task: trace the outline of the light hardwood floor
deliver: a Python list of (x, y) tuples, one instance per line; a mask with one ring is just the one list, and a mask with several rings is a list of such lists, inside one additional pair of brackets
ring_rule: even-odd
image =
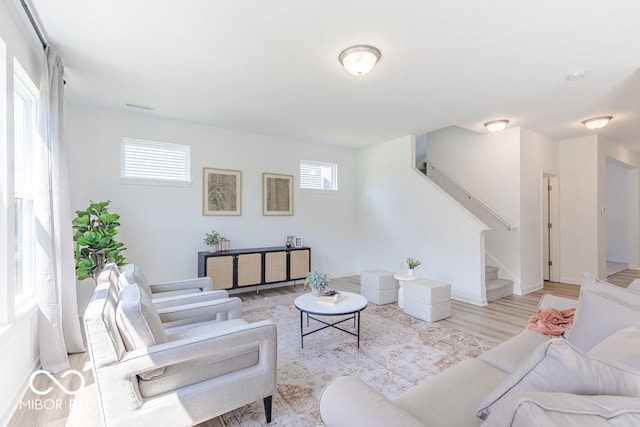
[[(496, 342), (502, 342), (522, 330), (529, 317), (536, 312), (538, 302), (541, 296), (546, 293), (572, 298), (578, 298), (579, 286), (575, 285), (551, 282), (545, 282), (544, 288), (523, 296), (512, 295), (491, 302), (483, 308), (457, 301), (452, 301), (452, 316), (439, 322), (443, 324)], [(70, 406), (69, 397), (55, 386), (47, 398), (63, 403), (53, 410), (36, 410), (23, 407), (18, 409), (8, 424), (11, 427), (40, 426), (53, 427), (65, 426), (69, 417)], [(234, 295), (244, 300), (258, 299), (273, 295), (292, 294), (302, 290), (302, 285), (297, 285), (261, 290), (259, 294), (254, 291)], [(91, 386), (93, 381), (87, 353), (71, 355), (72, 368), (83, 372), (85, 377), (85, 387)], [(640, 278), (640, 271), (628, 269), (608, 277), (609, 282), (625, 287), (635, 278)], [(331, 280), (336, 289), (360, 293), (359, 275), (345, 278)], [(64, 380), (57, 376), (59, 381), (71, 389), (77, 388), (77, 378), (68, 377)], [(199, 427), (218, 427), (225, 425), (218, 417), (199, 425)], [(45, 376), (38, 376), (39, 388), (44, 389), (51, 383)], [(29, 390), (23, 398), (23, 403), (40, 397)], [(95, 424), (95, 420), (87, 420), (88, 424)]]

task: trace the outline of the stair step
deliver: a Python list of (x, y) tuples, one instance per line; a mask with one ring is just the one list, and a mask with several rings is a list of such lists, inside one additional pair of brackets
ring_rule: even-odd
[(492, 279), (485, 281), (486, 293), (486, 297), (488, 302), (513, 294), (513, 281), (505, 279)]
[(498, 279), (498, 267), (489, 265), (485, 265), (485, 281)]

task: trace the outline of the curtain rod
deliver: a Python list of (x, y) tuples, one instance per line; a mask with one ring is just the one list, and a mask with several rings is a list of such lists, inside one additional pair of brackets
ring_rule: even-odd
[(19, 0), (33, 28), (44, 49), (46, 49), (48, 45), (38, 25), (25, 0)]

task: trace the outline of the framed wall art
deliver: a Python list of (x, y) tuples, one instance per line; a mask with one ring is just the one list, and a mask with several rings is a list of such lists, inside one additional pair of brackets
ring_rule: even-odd
[(293, 215), (293, 175), (286, 175), (270, 173), (263, 173), (263, 215), (267, 216), (288, 215)]
[(203, 168), (203, 215), (241, 215), (241, 171), (209, 168)]

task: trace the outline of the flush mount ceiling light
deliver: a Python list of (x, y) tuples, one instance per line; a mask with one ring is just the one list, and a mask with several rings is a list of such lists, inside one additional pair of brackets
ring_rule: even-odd
[(484, 123), (484, 126), (491, 132), (498, 132), (504, 130), (509, 122), (510, 121), (505, 119), (501, 119), (499, 120), (495, 120)]
[(567, 80), (571, 81), (580, 79), (586, 76), (588, 72), (588, 70), (584, 69), (579, 69), (570, 73), (566, 76), (566, 80)]
[(598, 117), (592, 118), (582, 121), (582, 122), (586, 128), (593, 130), (602, 128), (608, 125), (610, 121), (611, 121), (613, 117), (611, 116), (602, 116)]
[(348, 72), (354, 75), (364, 75), (371, 71), (381, 57), (381, 52), (373, 46), (367, 45), (356, 45), (347, 48), (342, 51), (339, 56), (339, 60), (340, 62)]

